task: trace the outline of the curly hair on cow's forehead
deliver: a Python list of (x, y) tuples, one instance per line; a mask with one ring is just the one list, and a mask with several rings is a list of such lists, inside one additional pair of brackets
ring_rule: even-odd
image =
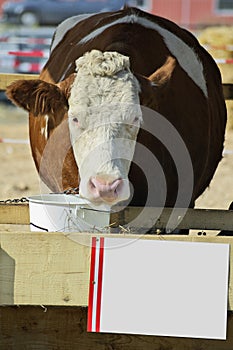
[(77, 72), (80, 68), (82, 70), (82, 74), (87, 74), (103, 76), (113, 76), (119, 72), (123, 70), (130, 70), (130, 62), (129, 57), (123, 55), (117, 52), (102, 52), (98, 50), (93, 50), (86, 53), (81, 57), (76, 60), (76, 68)]

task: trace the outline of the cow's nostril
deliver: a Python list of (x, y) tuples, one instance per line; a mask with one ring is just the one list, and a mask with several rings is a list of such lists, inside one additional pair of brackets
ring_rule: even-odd
[(97, 188), (96, 187), (93, 181), (91, 180), (93, 179), (90, 179), (89, 184), (90, 184), (90, 188), (93, 189)]

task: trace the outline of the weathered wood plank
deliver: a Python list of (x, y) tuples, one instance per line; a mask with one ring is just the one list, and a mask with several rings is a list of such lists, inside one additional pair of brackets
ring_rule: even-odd
[[(88, 301), (90, 250), (91, 238), (94, 234), (86, 233), (70, 233), (65, 236), (63, 233), (10, 232), (0, 233), (0, 237), (0, 305), (46, 305), (69, 306), (87, 306)], [(141, 236), (137, 235), (121, 234), (120, 238), (164, 240), (173, 240), (191, 242), (228, 243), (231, 245), (230, 262), (232, 268), (233, 265), (233, 237), (184, 236), (169, 235), (165, 236), (159, 235), (145, 235)], [(230, 267), (229, 292), (229, 302), (228, 309), (233, 311), (233, 269)], [(110, 235), (113, 237), (119, 237), (119, 235)]]
[(29, 214), (29, 208), (27, 204), (0, 204), (0, 224), (14, 224), (27, 225), (30, 223)]
[(11, 84), (14, 81), (21, 79), (38, 79), (39, 75), (37, 74), (20, 74), (4, 73), (0, 73), (0, 90), (5, 90), (7, 86)]
[[(123, 211), (111, 214), (111, 223), (115, 223), (115, 226), (119, 225), (127, 225), (131, 227), (151, 229), (153, 226), (159, 229), (163, 229), (167, 228), (168, 221), (171, 217), (172, 213), (172, 221), (169, 226), (181, 229), (214, 230), (233, 230), (233, 211), (227, 210), (201, 209), (188, 209), (188, 210), (180, 208), (175, 209), (169, 208), (164, 208), (162, 211), (161, 208), (153, 208), (127, 207)], [(139, 216), (143, 209), (143, 213), (139, 218)]]
[(38, 350), (69, 350), (73, 349), (88, 350), (161, 350), (198, 350), (202, 349), (209, 350), (233, 350), (233, 313), (228, 311), (227, 334), (227, 341), (202, 339), (180, 338), (172, 337), (113, 334), (89, 333), (86, 331), (87, 325), (87, 308), (79, 307), (48, 307), (46, 310), (41, 307), (25, 306), (21, 307), (0, 307), (0, 349), (12, 349), (23, 350), (27, 349)]
[(19, 304), (39, 305), (43, 304), (48, 305), (87, 305), (89, 273), (90, 235), (81, 237), (83, 244), (78, 244), (67, 238), (62, 233), (49, 233), (49, 234), (29, 232), (20, 232), (14, 233), (12, 232), (0, 233), (0, 259), (1, 263), (0, 276), (0, 305), (6, 304), (10, 305)]

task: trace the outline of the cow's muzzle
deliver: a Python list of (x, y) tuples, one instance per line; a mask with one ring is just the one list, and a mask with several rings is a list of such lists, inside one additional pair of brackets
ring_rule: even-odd
[(127, 187), (128, 183), (126, 184), (128, 181), (121, 179), (123, 178), (119, 178), (112, 180), (113, 179), (110, 180), (103, 178), (95, 176), (96, 177), (91, 177), (88, 184), (88, 188), (90, 195), (94, 201), (103, 201), (109, 203), (109, 204), (113, 204), (120, 201), (128, 199), (129, 195), (129, 192), (126, 187)]

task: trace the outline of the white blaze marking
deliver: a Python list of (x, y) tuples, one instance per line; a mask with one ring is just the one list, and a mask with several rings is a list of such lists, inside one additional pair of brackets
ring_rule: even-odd
[[(84, 197), (93, 199), (88, 186), (91, 177), (99, 174), (108, 176), (114, 179), (120, 178), (124, 179), (123, 185), (116, 199), (118, 201), (127, 199), (130, 193), (129, 188), (129, 184), (127, 178), (135, 147), (135, 142), (138, 131), (138, 127), (142, 117), (139, 98), (140, 85), (130, 69), (129, 57), (124, 56), (116, 52), (103, 52), (96, 50), (92, 50), (76, 60), (77, 73), (72, 86), (69, 101), (69, 130), (75, 159), (79, 169), (80, 179), (80, 192)], [(134, 124), (135, 117), (138, 117), (138, 123)], [(78, 124), (74, 121), (78, 115)]]
[(112, 26), (122, 23), (136, 23), (145, 27), (155, 30), (163, 37), (166, 44), (170, 52), (175, 56), (177, 60), (180, 65), (189, 76), (203, 92), (206, 97), (208, 95), (206, 81), (204, 77), (203, 70), (203, 66), (193, 49), (178, 37), (174, 34), (168, 30), (149, 20), (145, 18), (138, 17), (135, 15), (130, 15), (118, 19), (95, 30), (91, 33), (83, 38), (78, 44), (84, 44), (93, 39), (104, 31)]
[(48, 138), (48, 124), (49, 116), (47, 115), (44, 116), (45, 122), (45, 127), (41, 129), (41, 134), (44, 134), (45, 139), (47, 140)]
[(59, 80), (59, 81), (63, 81), (65, 78), (66, 74), (71, 66), (72, 64), (73, 63), (69, 63), (69, 64), (65, 70), (63, 74)]
[[(54, 33), (54, 37), (52, 42), (50, 50), (52, 51), (62, 40), (66, 33), (72, 28), (80, 22), (99, 13), (93, 13), (91, 14), (84, 14), (73, 16), (65, 20), (58, 25)], [(115, 13), (108, 15), (108, 18), (117, 14), (117, 12), (113, 12)]]
[(57, 28), (54, 35), (53, 41), (51, 47), (51, 51), (60, 43), (64, 36), (70, 29), (83, 20), (89, 17), (95, 15), (93, 14), (81, 14), (83, 15), (79, 15), (71, 17), (62, 22)]

